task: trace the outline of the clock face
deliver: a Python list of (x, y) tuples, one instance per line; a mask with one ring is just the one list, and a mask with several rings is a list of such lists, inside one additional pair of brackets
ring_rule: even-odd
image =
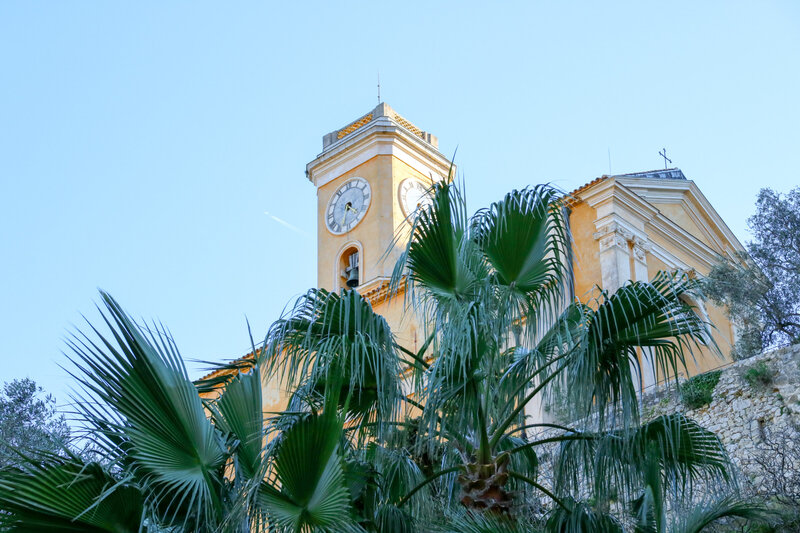
[(328, 230), (335, 234), (342, 234), (348, 232), (362, 220), (370, 204), (371, 196), (371, 190), (367, 181), (359, 176), (347, 181), (334, 193), (329, 202), (326, 211), (326, 223)]
[(413, 213), (418, 207), (431, 204), (431, 199), (427, 192), (427, 187), (420, 182), (409, 178), (401, 182), (398, 192), (400, 204), (404, 214), (407, 217)]

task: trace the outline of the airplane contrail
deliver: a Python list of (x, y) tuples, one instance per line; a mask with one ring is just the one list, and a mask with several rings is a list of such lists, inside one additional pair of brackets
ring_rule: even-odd
[(281, 225), (294, 232), (306, 237), (310, 237), (310, 235), (301, 229), (291, 224), (276, 216), (271, 214), (267, 210), (263, 213), (268, 216), (273, 220)]

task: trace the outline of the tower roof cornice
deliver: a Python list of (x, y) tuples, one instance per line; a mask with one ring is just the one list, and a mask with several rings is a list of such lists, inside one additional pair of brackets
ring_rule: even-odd
[(333, 131), (323, 136), (323, 152), (337, 143), (354, 134), (372, 122), (384, 119), (391, 121), (432, 146), (438, 150), (438, 139), (430, 133), (422, 130), (400, 115), (390, 106), (384, 102), (375, 107), (374, 109), (339, 129)]
[(451, 162), (437, 150), (438, 141), (435, 136), (416, 127), (394, 111), (388, 104), (382, 103), (368, 113), (344, 127), (329, 133), (323, 137), (323, 151), (306, 166), (306, 177), (319, 188), (353, 168), (379, 155), (392, 155), (435, 181), (446, 178), (451, 170)]

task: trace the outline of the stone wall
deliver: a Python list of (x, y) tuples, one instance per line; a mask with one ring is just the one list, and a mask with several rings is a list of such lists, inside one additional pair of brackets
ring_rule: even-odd
[[(661, 390), (645, 395), (643, 399), (643, 413), (646, 420), (664, 414), (681, 412), (718, 435), (738, 469), (757, 491), (764, 479), (764, 475), (754, 458), (767, 451), (766, 441), (776, 434), (788, 439), (787, 445), (791, 446), (800, 441), (800, 366), (800, 344), (765, 353), (730, 365), (722, 369), (720, 379), (713, 392), (713, 399), (710, 404), (693, 410), (686, 410), (674, 390)], [(746, 371), (762, 362), (766, 363), (773, 375), (772, 383), (767, 386), (752, 386), (744, 377)], [(800, 458), (800, 453), (795, 453), (794, 458)]]

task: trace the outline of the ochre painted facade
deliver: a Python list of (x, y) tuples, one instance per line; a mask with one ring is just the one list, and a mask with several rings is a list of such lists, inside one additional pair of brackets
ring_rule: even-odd
[[(385, 104), (381, 104), (372, 111), (350, 124), (325, 136), (323, 140), (323, 152), (306, 167), (306, 176), (317, 187), (318, 225), (318, 287), (334, 291), (344, 288), (346, 280), (343, 257), (354, 249), (359, 251), (359, 292), (370, 300), (375, 310), (387, 319), (401, 344), (413, 348), (422, 343), (416, 321), (403, 313), (403, 297), (387, 300), (388, 284), (402, 247), (392, 246), (396, 241), (403, 242), (409, 228), (401, 203), (400, 186), (406, 180), (414, 180), (427, 189), (435, 181), (445, 179), (450, 171), (450, 163), (436, 148), (436, 138), (418, 129)], [(364, 178), (369, 184), (372, 198), (359, 223), (341, 236), (330, 230), (325, 216), (331, 199), (342, 186), (355, 177)]]
[[(576, 296), (587, 302), (601, 289), (611, 292), (629, 280), (649, 280), (660, 270), (682, 270), (697, 276), (705, 276), (720, 258), (735, 259), (737, 252), (744, 251), (742, 246), (693, 182), (687, 179), (678, 168), (598, 178), (572, 193), (570, 224), (574, 239), (576, 282)], [(730, 362), (728, 355), (735, 336), (735, 331), (725, 311), (708, 302), (691, 302), (701, 316), (713, 324), (712, 336), (722, 355), (708, 347), (693, 351), (687, 358), (689, 374), (701, 373)], [(664, 376), (643, 376), (643, 385), (650, 386)]]
[(579, 203), (572, 206), (570, 217), (570, 226), (573, 236), (573, 246), (575, 289), (575, 296), (583, 301), (587, 301), (593, 294), (596, 286), (601, 278), (601, 272), (598, 247), (591, 231), (584, 231), (585, 228), (591, 228), (593, 223), (597, 216), (594, 208), (585, 203)]
[[(398, 235), (409, 229), (401, 203), (400, 187), (405, 179), (414, 179), (428, 188), (432, 182), (446, 179), (452, 170), (450, 162), (438, 151), (436, 138), (413, 125), (384, 103), (342, 128), (323, 136), (323, 150), (306, 168), (306, 176), (317, 189), (318, 226), (318, 286), (333, 291), (343, 288), (347, 279), (348, 253), (358, 251), (358, 290), (388, 322), (404, 346), (415, 350), (424, 340), (413, 315), (404, 311), (404, 297), (387, 300), (388, 282), (401, 249), (391, 246)], [(683, 270), (704, 276), (719, 257), (733, 257), (742, 247), (693, 182), (686, 179), (678, 168), (659, 171), (598, 178), (573, 192), (570, 204), (570, 227), (574, 241), (575, 296), (586, 302), (597, 296), (600, 289), (611, 292), (630, 280), (648, 280), (660, 270)], [(343, 235), (329, 231), (326, 215), (330, 200), (343, 184), (355, 177), (366, 179), (371, 191), (370, 203), (357, 224)], [(698, 312), (706, 315), (715, 326), (713, 337), (726, 355), (735, 336), (725, 311), (707, 303), (697, 302)], [(726, 361), (704, 349), (689, 355), (689, 369), (692, 374), (720, 366)], [(264, 403), (266, 410), (276, 410), (285, 406), (285, 394), (272, 382), (265, 385)], [(652, 385), (664, 376), (642, 376), (644, 386)]]

